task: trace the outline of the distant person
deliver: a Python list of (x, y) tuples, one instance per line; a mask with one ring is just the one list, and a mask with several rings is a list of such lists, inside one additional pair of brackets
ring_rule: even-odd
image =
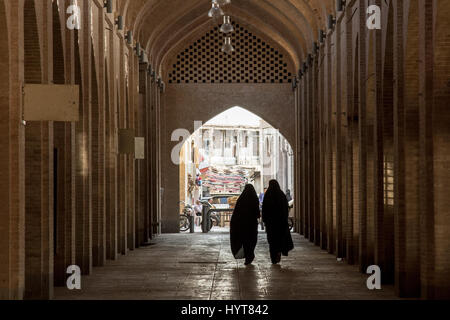
[(291, 191), (288, 189), (286, 193), (286, 196), (288, 203), (292, 201), (293, 199), (291, 195)]
[(288, 252), (294, 249), (294, 247), (288, 223), (288, 219), (289, 211), (287, 198), (276, 180), (270, 180), (269, 187), (265, 195), (262, 210), (262, 217), (266, 227), (267, 233), (267, 238), (269, 243), (271, 260), (273, 264), (278, 264), (281, 260), (281, 255), (288, 256)]
[[(262, 208), (262, 207), (265, 194), (267, 192), (267, 188), (264, 188), (264, 192), (260, 193), (259, 198), (259, 206), (261, 212)], [(265, 226), (264, 228), (264, 224), (261, 218), (260, 221), (261, 229), (264, 230)]]
[(245, 265), (248, 265), (252, 263), (255, 257), (254, 251), (257, 243), (258, 229), (258, 220), (260, 216), (259, 202), (257, 194), (253, 186), (248, 184), (237, 201), (231, 220), (230, 227), (231, 228), (230, 235), (231, 249), (233, 254), (236, 259), (241, 259), (245, 258)]
[(264, 188), (264, 192), (260, 193), (259, 198), (260, 207), (262, 208), (262, 206), (265, 194), (267, 192), (267, 188)]
[[(220, 215), (216, 212), (211, 212), (210, 214), (211, 222), (215, 222), (217, 227), (221, 225), (221, 220)], [(212, 198), (211, 197), (208, 201), (211, 210), (212, 209), (217, 209), (214, 203), (214, 199)]]
[(199, 200), (198, 201), (197, 199), (196, 204), (194, 207), (195, 223), (198, 226), (200, 226), (202, 221), (202, 216), (203, 206)]

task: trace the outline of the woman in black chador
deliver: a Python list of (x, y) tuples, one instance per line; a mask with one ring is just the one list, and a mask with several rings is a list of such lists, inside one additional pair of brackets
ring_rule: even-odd
[(268, 243), (269, 241), (271, 259), (273, 264), (278, 264), (281, 260), (281, 255), (288, 256), (288, 252), (294, 249), (294, 247), (288, 223), (289, 205), (286, 196), (280, 187), (277, 181), (273, 180), (269, 182), (269, 187), (264, 198), (262, 212), (262, 217), (266, 226)]
[(256, 246), (258, 233), (258, 220), (260, 217), (259, 200), (254, 187), (248, 183), (237, 202), (232, 216), (230, 226), (231, 230), (230, 235), (231, 239), (231, 249), (233, 254), (236, 259), (241, 259), (245, 258), (245, 265), (248, 265), (252, 263), (255, 257), (254, 252)]

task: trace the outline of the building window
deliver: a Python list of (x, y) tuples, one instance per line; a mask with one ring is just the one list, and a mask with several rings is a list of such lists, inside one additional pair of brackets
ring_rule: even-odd
[(384, 204), (389, 206), (393, 206), (394, 204), (394, 163), (392, 158), (385, 155), (384, 160)]
[(271, 156), (272, 150), (272, 145), (271, 140), (268, 136), (266, 139), (266, 148), (267, 156)]
[(253, 155), (255, 156), (259, 156), (260, 146), (259, 144), (260, 140), (259, 132), (256, 132), (254, 137), (253, 148)]
[(225, 131), (225, 148), (229, 149), (230, 147), (231, 149), (231, 135), (229, 134), (232, 134), (228, 131)]

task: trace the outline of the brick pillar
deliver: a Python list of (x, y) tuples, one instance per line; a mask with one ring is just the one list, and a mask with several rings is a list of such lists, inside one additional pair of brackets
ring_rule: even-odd
[[(25, 129), (25, 163), (26, 167), (25, 186), (25, 255), (25, 298), (30, 299), (47, 299), (52, 297), (53, 291), (53, 181), (53, 122), (28, 122)], [(25, 55), (24, 64), (25, 82), (30, 84), (37, 83), (49, 83), (53, 78), (52, 62), (53, 58), (51, 33), (52, 29), (52, 7), (50, 1), (38, 2), (36, 8), (33, 0), (26, 0), (24, 4), (24, 51)]]
[(148, 135), (148, 127), (147, 123), (148, 115), (148, 71), (148, 63), (141, 63), (139, 66), (139, 106), (136, 119), (139, 125), (139, 137), (145, 137), (145, 160), (138, 160), (138, 180), (136, 180), (138, 191), (137, 203), (139, 204), (139, 216), (138, 231), (137, 244), (141, 245), (149, 240), (149, 226), (148, 203), (149, 194), (148, 193), (149, 180), (148, 173), (148, 161), (147, 146), (149, 142), (147, 137)]
[[(59, 194), (63, 193), (64, 198), (64, 219), (58, 229), (63, 229), (64, 253), (64, 278), (67, 278), (66, 270), (68, 266), (76, 264), (76, 241), (75, 234), (76, 228), (75, 224), (76, 214), (76, 171), (77, 165), (76, 158), (76, 123), (64, 123), (64, 162), (61, 162), (61, 166), (64, 166), (64, 173), (63, 192), (58, 186)], [(75, 84), (76, 73), (75, 62), (75, 32), (67, 28), (63, 28), (64, 39), (64, 58), (65, 62), (64, 67), (65, 77), (66, 83)], [(60, 13), (63, 17), (61, 24), (65, 21), (65, 12), (70, 4), (66, 1)], [(65, 280), (62, 284), (65, 285)], [(79, 52), (77, 48), (77, 54)]]
[(300, 133), (301, 137), (300, 141), (301, 145), (300, 147), (301, 155), (301, 190), (300, 188), (301, 196), (301, 234), (306, 237), (308, 236), (307, 219), (307, 194), (306, 189), (307, 185), (306, 176), (307, 171), (306, 168), (306, 146), (307, 148), (305, 117), (307, 107), (305, 98), (306, 94), (306, 74), (304, 74), (300, 82), (300, 121), (301, 129)]
[(153, 151), (154, 145), (153, 140), (154, 136), (153, 113), (153, 108), (152, 79), (150, 71), (151, 67), (149, 69), (148, 78), (147, 83), (148, 81), (147, 117), (148, 121), (147, 130), (147, 135), (146, 135), (148, 143), (147, 142), (148, 162), (148, 194), (149, 192), (148, 200), (148, 204), (149, 226), (150, 229), (149, 234), (151, 240), (154, 236), (154, 223), (153, 216), (154, 212), (153, 208), (154, 200), (153, 192), (154, 188), (154, 180), (153, 166), (154, 162), (153, 157)]
[(335, 45), (334, 49), (335, 53), (335, 75), (334, 79), (335, 85), (335, 97), (336, 101), (335, 116), (335, 144), (336, 153), (335, 190), (336, 230), (336, 244), (337, 242), (336, 254), (338, 258), (344, 258), (344, 239), (343, 199), (342, 156), (343, 150), (342, 127), (342, 99), (343, 101), (342, 92), (343, 81), (341, 81), (342, 74), (341, 37), (341, 21), (338, 21), (334, 34), (335, 38), (334, 41)]
[(333, 187), (333, 134), (332, 121), (333, 99), (332, 55), (332, 42), (331, 33), (329, 33), (326, 40), (325, 75), (326, 82), (325, 91), (325, 103), (326, 107), (324, 108), (325, 118), (326, 149), (325, 147), (326, 167), (325, 177), (326, 185), (326, 215), (327, 237), (327, 249), (329, 253), (334, 253), (335, 241), (333, 218)]
[(149, 130), (148, 137), (149, 143), (148, 147), (149, 151), (149, 155), (150, 165), (149, 163), (150, 171), (149, 185), (150, 199), (149, 208), (150, 214), (151, 234), (153, 235), (157, 233), (157, 229), (156, 218), (155, 219), (156, 213), (156, 156), (155, 158), (156, 143), (155, 136), (156, 138), (155, 110), (154, 95), (155, 97), (154, 84), (154, 79), (150, 74), (149, 83), (149, 112), (150, 110), (149, 119)]
[(76, 170), (76, 264), (81, 268), (82, 274), (87, 275), (91, 273), (92, 269), (92, 154), (91, 150), (92, 146), (91, 97), (91, 29), (89, 16), (90, 8), (90, 2), (79, 2), (81, 9), (81, 29), (76, 31), (75, 46), (76, 64), (75, 68), (76, 76), (76, 83), (80, 85), (80, 119), (76, 126), (76, 161), (77, 165)]
[[(119, 253), (123, 255), (127, 253), (127, 200), (128, 181), (127, 174), (127, 156), (124, 154), (119, 154), (118, 167), (118, 191), (119, 199), (118, 226), (119, 230), (118, 232), (119, 242), (118, 247)], [(119, 80), (119, 87), (118, 98), (120, 102), (118, 106), (119, 122), (119, 129), (126, 129), (126, 118), (127, 102), (126, 96), (124, 60), (125, 48), (125, 44), (121, 41), (119, 45), (120, 47), (120, 53), (119, 57), (120, 61)]]
[(318, 117), (319, 124), (317, 129), (319, 134), (318, 138), (319, 150), (320, 155), (319, 164), (319, 181), (320, 183), (319, 188), (320, 202), (319, 206), (320, 214), (320, 245), (323, 250), (327, 250), (327, 239), (326, 216), (326, 196), (325, 189), (326, 191), (325, 177), (326, 173), (325, 169), (326, 153), (325, 155), (326, 147), (325, 124), (326, 113), (324, 112), (325, 108), (325, 70), (323, 62), (325, 58), (324, 46), (322, 46), (319, 52), (319, 56), (318, 58), (320, 62), (318, 68), (318, 91), (319, 98), (317, 103), (319, 108)]
[(21, 84), (23, 80), (23, 45), (23, 1), (1, 1), (0, 6), (0, 31), (2, 35), (0, 39), (0, 77), (4, 80), (0, 82), (0, 145), (3, 151), (0, 155), (0, 179), (2, 183), (0, 195), (1, 202), (3, 207), (0, 214), (0, 299), (22, 299), (24, 294), (25, 264), (24, 225), (25, 221), (24, 210), (25, 197), (24, 180), (25, 175), (24, 158), (24, 128), (21, 121), (22, 117), (22, 95)]
[(435, 296), (434, 292), (435, 278), (435, 237), (434, 232), (435, 216), (434, 212), (435, 208), (433, 192), (434, 187), (433, 174), (433, 115), (433, 100), (434, 56), (434, 37), (433, 20), (434, 10), (433, 1), (426, 0), (419, 3), (419, 33), (420, 55), (419, 73), (420, 75), (420, 109), (420, 181), (419, 185), (420, 203), (420, 223), (421, 227), (420, 234), (420, 241), (421, 245), (420, 250), (421, 257), (420, 261), (421, 293), (422, 297), (428, 299), (433, 299)]
[(165, 131), (164, 123), (162, 115), (162, 110), (164, 110), (164, 101), (159, 86), (155, 84), (156, 102), (157, 113), (156, 118), (156, 125), (157, 131), (156, 138), (157, 152), (156, 150), (157, 162), (157, 210), (158, 232), (161, 233), (162, 231), (162, 216), (161, 218), (163, 204), (162, 199), (163, 194), (161, 193), (166, 190), (161, 190), (162, 182), (162, 166), (161, 162), (162, 154), (162, 148), (161, 146), (164, 141), (161, 141), (161, 133)]
[(300, 184), (300, 176), (301, 178), (300, 169), (300, 164), (301, 166), (300, 157), (301, 154), (300, 149), (301, 142), (300, 135), (300, 119), (299, 115), (300, 109), (300, 85), (298, 80), (297, 87), (294, 92), (295, 98), (295, 136), (294, 159), (294, 182), (295, 188), (294, 197), (295, 221), (295, 231), (300, 234), (300, 208), (299, 204), (301, 203), (300, 196), (301, 189)]
[(103, 75), (98, 74), (94, 55), (92, 50), (92, 97), (91, 101), (92, 111), (92, 252), (93, 266), (103, 266), (105, 259), (104, 231), (105, 229), (105, 196), (104, 192), (105, 178), (104, 162), (105, 148), (105, 129), (103, 95), (97, 79), (102, 79)]
[[(106, 135), (106, 198), (106, 231), (106, 258), (112, 260), (117, 259), (118, 247), (118, 205), (117, 180), (118, 176), (117, 169), (117, 131), (118, 127), (117, 114), (117, 106), (119, 102), (117, 98), (117, 89), (115, 78), (116, 72), (120, 72), (116, 68), (115, 58), (116, 58), (115, 50), (117, 49), (114, 32), (108, 32), (108, 46), (109, 50), (106, 59), (105, 89)], [(112, 25), (108, 26), (112, 29)]]
[(309, 182), (310, 176), (309, 166), (310, 168), (309, 157), (309, 147), (310, 143), (309, 130), (309, 112), (310, 102), (309, 103), (310, 88), (309, 87), (311, 83), (309, 80), (310, 76), (309, 66), (304, 77), (304, 94), (303, 101), (304, 99), (303, 115), (304, 137), (304, 197), (305, 205), (304, 212), (305, 218), (304, 222), (305, 226), (304, 234), (307, 239), (311, 239), (310, 228), (311, 223), (310, 216), (310, 186)]
[(366, 125), (365, 129), (367, 145), (366, 146), (366, 182), (365, 180), (367, 198), (366, 202), (366, 206), (367, 243), (367, 265), (374, 265), (375, 227), (375, 207), (374, 203), (376, 186), (377, 182), (375, 176), (375, 168), (378, 164), (376, 156), (375, 157), (376, 150), (374, 134), (375, 123), (376, 96), (375, 56), (374, 51), (375, 35), (375, 31), (366, 29), (367, 31), (366, 44), (366, 64), (364, 67), (367, 77), (365, 86), (366, 94)]
[(312, 107), (313, 123), (312, 121), (313, 146), (312, 144), (313, 150), (312, 156), (313, 166), (313, 177), (314, 175), (313, 184), (313, 194), (314, 196), (312, 200), (313, 204), (314, 212), (314, 242), (316, 245), (320, 245), (320, 172), (320, 142), (319, 119), (319, 113), (321, 112), (318, 101), (319, 99), (319, 87), (318, 83), (319, 79), (319, 71), (318, 73), (319, 60), (317, 54), (313, 62), (312, 68), (313, 74), (313, 83), (312, 81), (313, 89), (313, 93), (312, 98), (313, 102)]
[[(134, 250), (136, 241), (136, 230), (135, 225), (136, 225), (135, 202), (135, 154), (131, 154), (127, 156), (128, 183), (127, 198), (128, 228), (127, 235), (128, 239), (127, 242), (129, 250)], [(136, 79), (138, 75), (136, 64), (137, 62), (137, 58), (135, 49), (130, 49), (129, 59), (128, 57), (129, 73), (128, 78), (129, 84), (126, 90), (128, 94), (127, 103), (127, 128), (134, 130), (136, 137), (135, 118), (137, 86)]]
[[(374, 263), (380, 267), (383, 273), (382, 281), (386, 280), (385, 256), (384, 241), (385, 230), (384, 225), (384, 175), (383, 126), (384, 122), (383, 115), (384, 115), (383, 108), (383, 60), (384, 52), (382, 52), (382, 46), (383, 34), (389, 30), (369, 30), (371, 37), (371, 47), (369, 55), (373, 59), (368, 63), (371, 63), (369, 74), (370, 80), (370, 88), (368, 88), (368, 93), (371, 102), (374, 106), (373, 111), (373, 144), (374, 148), (373, 153), (373, 179), (372, 183), (373, 189), (373, 196), (368, 205), (373, 207), (374, 239)], [(376, 5), (381, 5), (381, 1), (377, 0)]]
[(449, 17), (450, 15), (450, 3), (447, 1), (434, 1), (436, 15), (433, 24), (436, 28), (434, 38), (435, 42), (434, 46), (433, 95), (432, 123), (431, 128), (433, 132), (433, 152), (434, 158), (432, 167), (434, 171), (433, 175), (434, 189), (434, 210), (435, 217), (434, 221), (435, 251), (436, 262), (435, 265), (434, 294), (436, 299), (450, 299), (450, 239), (449, 235), (450, 231), (450, 199), (449, 195), (450, 179), (450, 172), (449, 168), (450, 158), (450, 114), (448, 106), (450, 99), (450, 29)]
[(448, 85), (449, 63), (450, 59), (448, 37), (449, 39), (448, 18), (450, 11), (450, 3), (446, 1), (437, 1), (425, 0), (419, 2), (419, 7), (420, 79), (420, 209), (421, 215), (420, 219), (421, 231), (420, 235), (421, 249), (421, 294), (423, 298), (449, 298), (450, 278), (449, 273), (450, 267), (449, 239), (448, 234), (450, 230), (448, 186), (450, 182), (448, 167), (448, 160), (450, 156), (449, 133), (449, 122), (448, 103), (450, 94)]
[(412, 0), (407, 8), (401, 3), (395, 4), (393, 9), (395, 18), (394, 31), (394, 72), (396, 79), (394, 90), (394, 111), (395, 197), (395, 271), (396, 293), (402, 297), (420, 297), (420, 262), (419, 185), (419, 130), (419, 103), (417, 97), (419, 90), (418, 56), (419, 40), (419, 27), (418, 0)]
[(354, 192), (353, 185), (353, 126), (354, 88), (354, 60), (353, 31), (351, 18), (352, 10), (346, 10), (345, 12), (344, 23), (342, 23), (342, 27), (344, 30), (343, 44), (342, 49), (346, 52), (346, 57), (344, 62), (346, 71), (344, 81), (347, 85), (346, 93), (346, 104), (345, 117), (346, 121), (345, 140), (345, 151), (346, 175), (345, 179), (346, 183), (346, 239), (346, 256), (348, 264), (353, 264), (355, 260), (354, 254), (355, 250), (354, 231), (354, 213), (353, 196)]
[(358, 47), (359, 51), (359, 61), (355, 62), (359, 64), (359, 103), (358, 107), (359, 139), (359, 249), (360, 271), (365, 272), (368, 265), (368, 250), (367, 227), (367, 153), (367, 123), (366, 100), (366, 80), (367, 76), (366, 67), (367, 64), (366, 59), (366, 1), (362, 0), (359, 0), (359, 43)]
[[(66, 204), (66, 190), (65, 186), (66, 172), (65, 160), (67, 155), (71, 153), (67, 154), (65, 146), (66, 141), (65, 136), (65, 123), (62, 122), (54, 124), (54, 142), (55, 172), (54, 181), (56, 182), (54, 195), (55, 227), (54, 278), (55, 286), (64, 286), (66, 277), (65, 270), (67, 268), (65, 252), (66, 247), (65, 236)], [(65, 71), (62, 32), (60, 22), (60, 18), (58, 10), (58, 3), (55, 1), (52, 6), (53, 22), (53, 82), (56, 84), (65, 84)]]
[[(154, 161), (153, 157), (154, 151), (154, 126), (153, 121), (154, 117), (153, 90), (151, 72), (149, 72), (148, 77), (148, 95), (147, 108), (148, 116), (147, 114), (148, 122), (147, 133), (146, 138), (148, 142), (146, 146), (147, 147), (148, 161), (148, 194), (149, 192), (148, 201), (148, 206), (149, 224), (150, 230), (149, 234), (151, 239), (153, 239), (154, 233), (154, 193)], [(151, 71), (151, 64), (150, 69)]]

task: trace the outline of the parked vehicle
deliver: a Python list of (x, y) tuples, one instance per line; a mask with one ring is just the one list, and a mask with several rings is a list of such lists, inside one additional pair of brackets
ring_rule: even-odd
[(291, 231), (293, 230), (295, 225), (294, 214), (294, 202), (292, 199), (289, 203), (289, 216), (288, 221), (289, 227)]
[(181, 232), (185, 232), (189, 230), (190, 228), (190, 218), (193, 214), (194, 210), (193, 209), (190, 205), (185, 203), (184, 201), (180, 201), (179, 204), (183, 204), (184, 206), (182, 213), (180, 215), (180, 230)]
[[(209, 232), (212, 228), (214, 226), (220, 226), (221, 220), (221, 218), (219, 214), (215, 212), (211, 212), (209, 216), (209, 223), (208, 227), (209, 227), (207, 231)], [(214, 204), (210, 204), (207, 200), (203, 200), (199, 202), (201, 202), (204, 207), (205, 205), (208, 209), (208, 210), (212, 209), (216, 209)]]

